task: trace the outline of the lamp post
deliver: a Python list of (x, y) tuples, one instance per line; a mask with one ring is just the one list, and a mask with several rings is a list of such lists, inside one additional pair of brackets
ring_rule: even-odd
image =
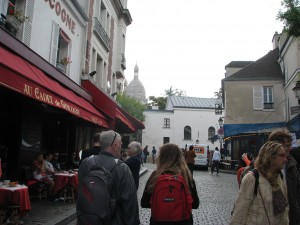
[(298, 81), (297, 80), (296, 85), (292, 90), (294, 91), (295, 97), (297, 100), (298, 98), (298, 103), (300, 106), (300, 81)]
[(220, 129), (218, 131), (219, 140), (220, 144), (220, 152), (221, 152), (223, 140), (224, 135), (223, 126), (224, 121), (223, 120), (221, 116), (218, 121), (219, 125), (220, 125)]

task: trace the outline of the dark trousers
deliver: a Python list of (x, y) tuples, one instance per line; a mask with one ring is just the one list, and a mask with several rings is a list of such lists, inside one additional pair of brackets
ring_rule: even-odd
[(211, 170), (211, 174), (212, 172), (213, 174), (215, 167), (218, 175), (219, 172), (219, 166), (220, 162), (218, 161), (213, 161), (212, 163)]
[(193, 177), (194, 164), (192, 163), (187, 163), (187, 165)]

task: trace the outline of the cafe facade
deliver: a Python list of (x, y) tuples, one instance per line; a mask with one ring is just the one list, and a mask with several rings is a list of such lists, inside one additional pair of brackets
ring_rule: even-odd
[[(123, 134), (135, 132), (139, 129), (143, 129), (143, 124), (133, 117), (128, 116), (119, 106), (107, 91), (98, 88), (92, 94), (91, 89), (95, 87), (92, 81), (86, 80), (89, 85), (90, 91), (83, 86), (82, 76), (87, 70), (87, 49), (88, 37), (87, 32), (89, 21), (92, 16), (89, 12), (89, 3), (94, 1), (55, 1), (47, 0), (43, 1), (25, 0), (5, 0), (0, 3), (1, 14), (0, 33), (0, 120), (1, 127), (0, 136), (0, 155), (4, 169), (4, 176), (8, 177), (13, 180), (18, 180), (22, 175), (22, 166), (29, 166), (37, 152), (59, 152), (61, 161), (66, 162), (68, 157), (72, 152), (86, 149), (91, 146), (91, 138), (94, 133), (109, 129), (113, 129)], [(12, 21), (19, 15), (18, 22)]]

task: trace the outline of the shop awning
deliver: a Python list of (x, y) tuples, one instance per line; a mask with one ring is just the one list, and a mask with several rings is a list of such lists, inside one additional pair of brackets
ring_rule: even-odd
[(294, 132), (299, 132), (300, 130), (300, 114), (294, 117), (294, 118), (287, 122), (286, 127), (287, 127), (289, 131)]
[(275, 129), (277, 128), (281, 128), (285, 127), (285, 123), (284, 122), (280, 122), (278, 123), (268, 123), (248, 124), (225, 124), (224, 127), (224, 137), (228, 137), (234, 135), (246, 133), (259, 133), (270, 132)]
[(116, 112), (116, 118), (117, 118), (122, 121), (125, 125), (127, 125), (128, 128), (134, 132), (136, 129), (135, 127), (127, 118), (121, 111), (121, 109), (120, 111), (117, 107)]
[(50, 78), (40, 69), (26, 61), (26, 60), (0, 46), (0, 85), (1, 85), (15, 91), (28, 97), (52, 106), (58, 108), (62, 109), (76, 116), (100, 126), (108, 128), (108, 124), (105, 116), (98, 111), (92, 104), (85, 99), (77, 95), (71, 90)]
[(88, 80), (83, 80), (82, 83), (83, 88), (85, 88), (89, 93), (93, 95), (93, 104), (102, 112), (109, 117), (115, 122), (115, 127), (112, 129), (115, 129), (120, 132), (127, 133), (131, 133), (137, 131), (135, 130), (143, 129), (145, 128), (142, 122), (141, 122), (137, 119), (125, 111), (108, 95), (96, 87), (93, 83)]

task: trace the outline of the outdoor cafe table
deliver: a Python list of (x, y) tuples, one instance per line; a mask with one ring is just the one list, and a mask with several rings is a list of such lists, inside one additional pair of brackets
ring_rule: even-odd
[(65, 188), (68, 185), (72, 186), (76, 191), (78, 188), (78, 174), (74, 172), (75, 173), (71, 173), (65, 172), (67, 173), (56, 173), (54, 176), (54, 184), (53, 193), (54, 195), (58, 194), (58, 192)]
[(9, 205), (13, 204), (18, 205), (20, 206), (20, 210), (19, 213), (22, 214), (26, 213), (26, 212), (31, 210), (30, 197), (29, 199), (28, 187), (24, 185), (18, 185), (15, 187), (4, 186), (0, 187), (0, 205)]

